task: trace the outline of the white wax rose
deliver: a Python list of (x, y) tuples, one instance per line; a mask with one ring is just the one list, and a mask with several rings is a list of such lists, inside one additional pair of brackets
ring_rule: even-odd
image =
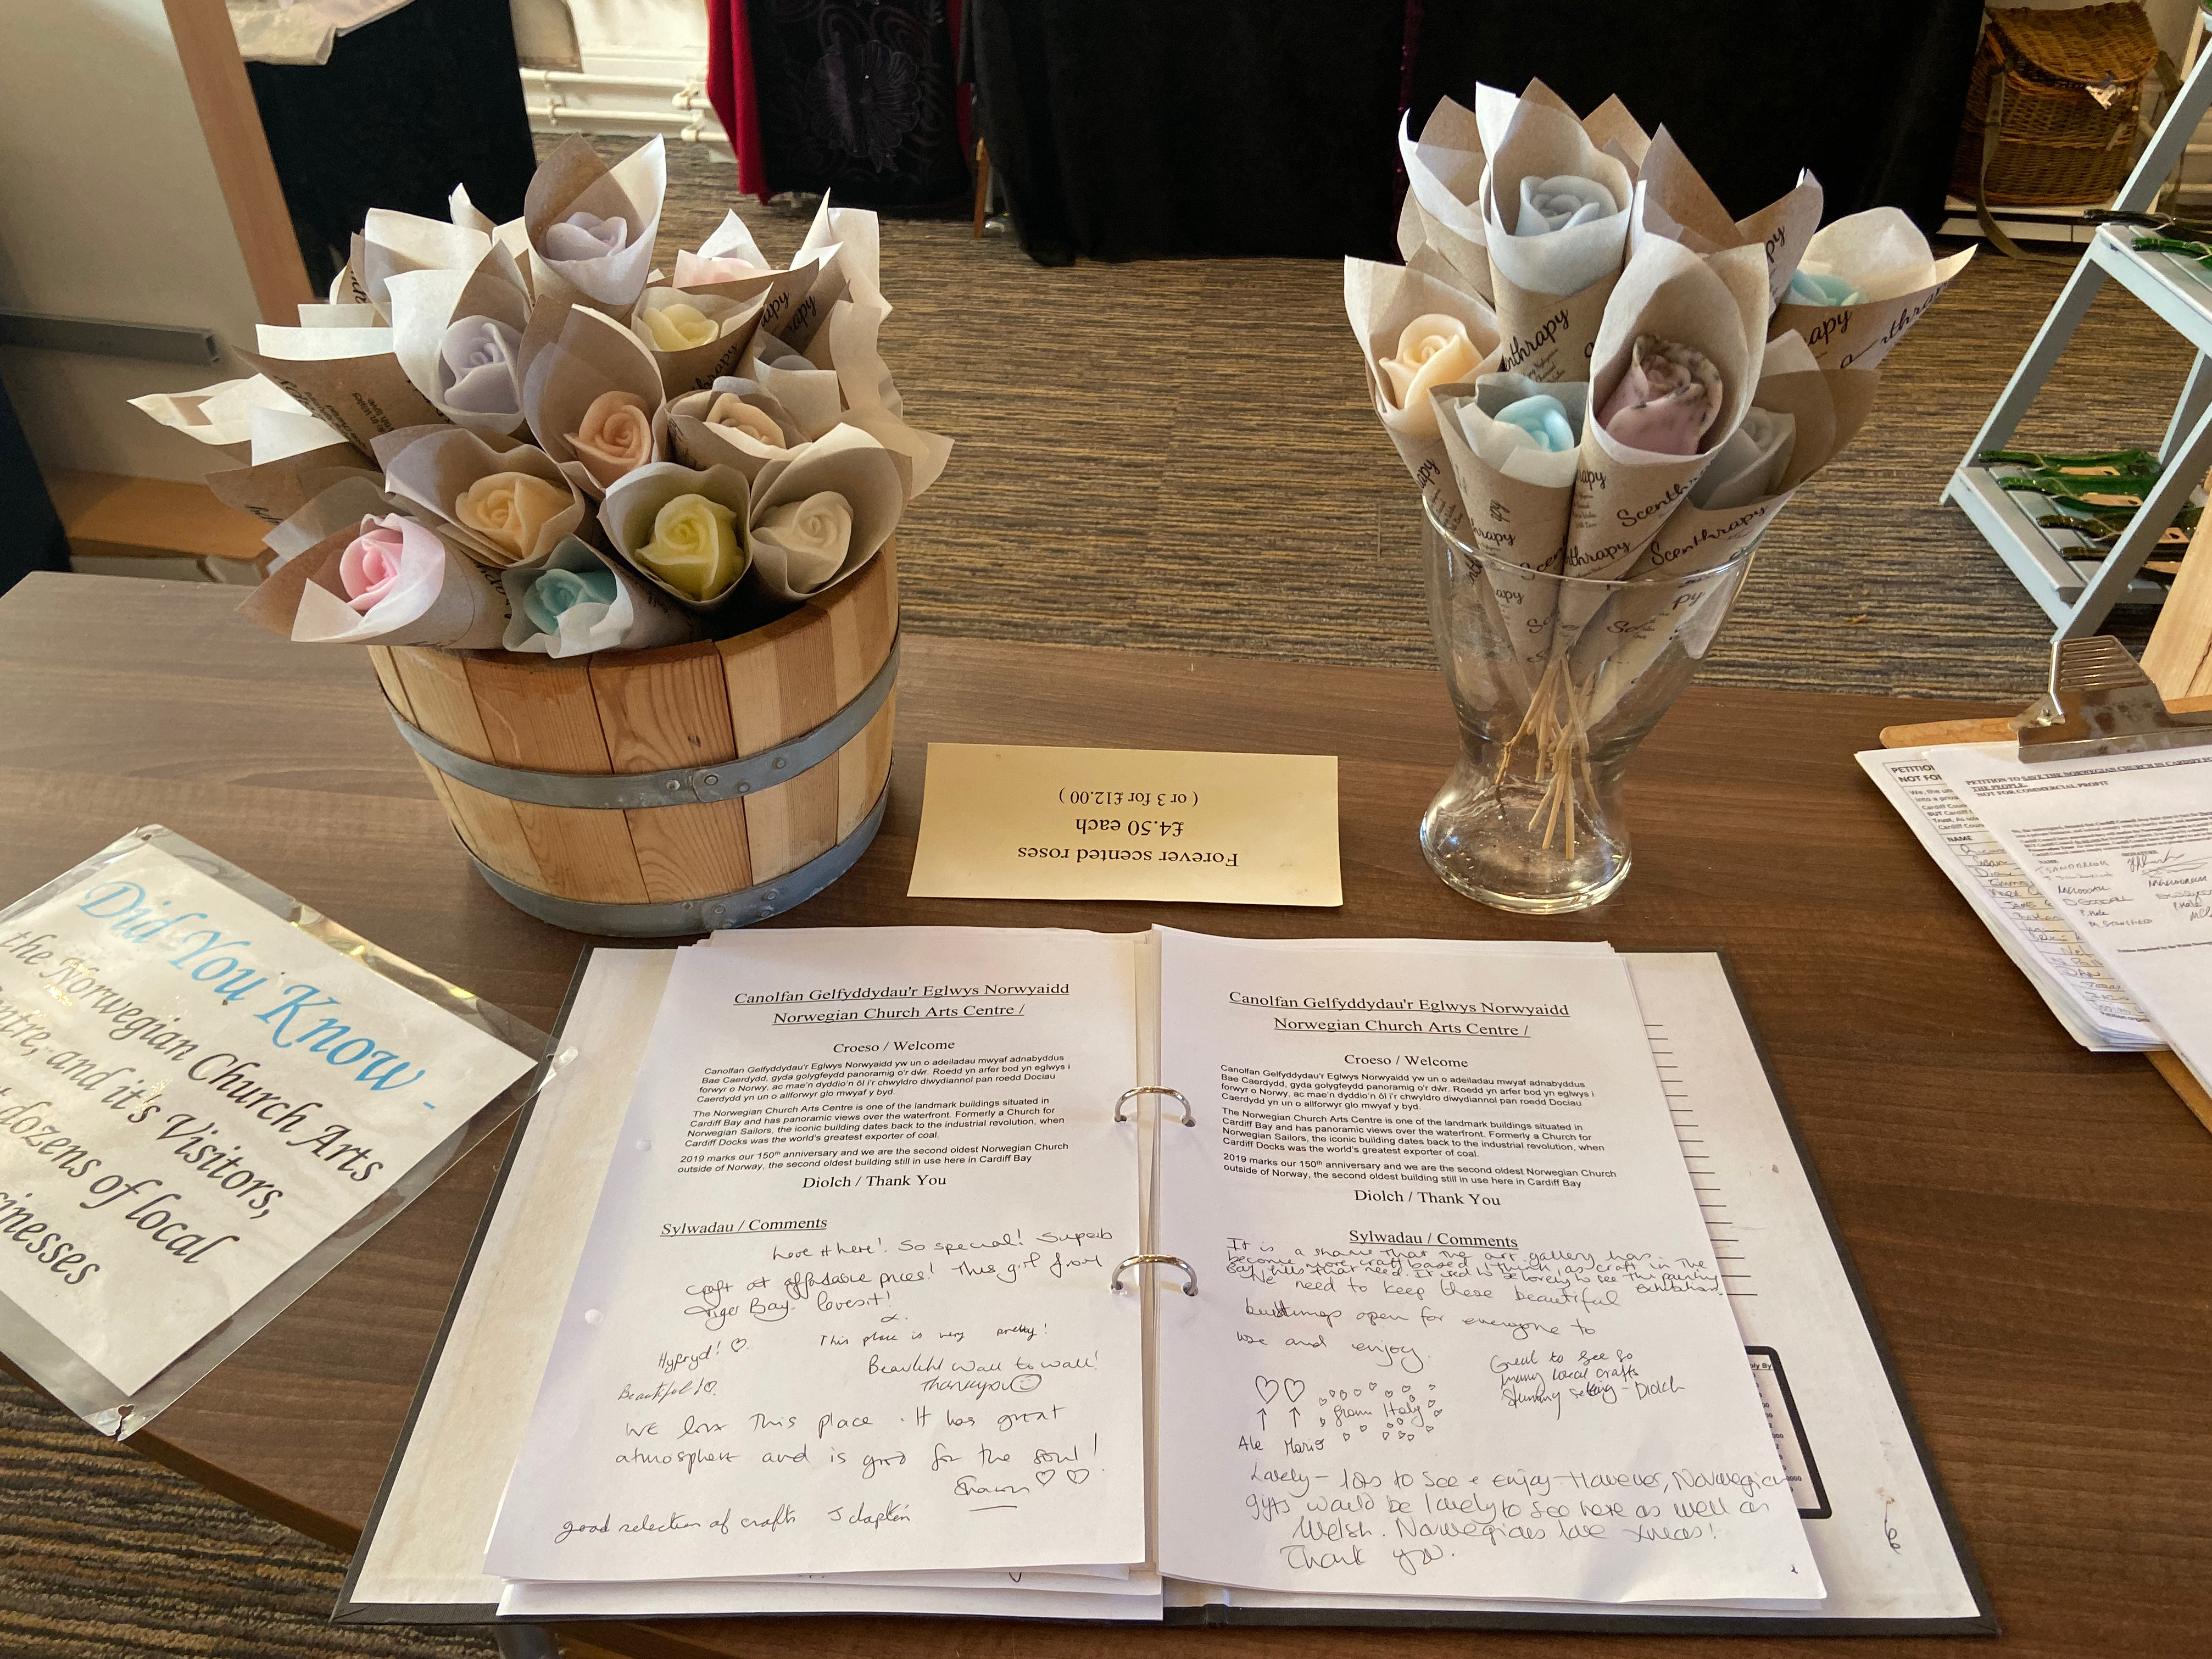
[(709, 343), (720, 337), (720, 325), (691, 305), (673, 303), (641, 313), (655, 348), (663, 352), (675, 352)]
[(1437, 417), (1428, 393), (1435, 386), (1461, 383), (1474, 377), (1480, 357), (1463, 323), (1452, 316), (1433, 313), (1414, 318), (1401, 332), (1396, 355), (1380, 362), (1393, 398), (1405, 414), (1404, 429), (1414, 436), (1436, 436)]
[(854, 516), (850, 505), (843, 495), (826, 491), (765, 511), (753, 526), (754, 540), (781, 550), (786, 556), (788, 587), (794, 592), (809, 593), (830, 581), (843, 564), (850, 543)]

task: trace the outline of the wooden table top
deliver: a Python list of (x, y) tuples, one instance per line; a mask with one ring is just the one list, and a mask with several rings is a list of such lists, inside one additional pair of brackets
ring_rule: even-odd
[[(1155, 922), (1237, 934), (1564, 938), (1728, 951), (2015, 1651), (2024, 1655), (2161, 1655), (2212, 1651), (2212, 1423), (2203, 1379), (2212, 1342), (2212, 1140), (2140, 1057), (2090, 1055), (2069, 1040), (1851, 760), (1887, 724), (1992, 713), (1984, 706), (1692, 687), (1636, 757), (1627, 793), (1637, 866), (1618, 896), (1580, 917), (1522, 919), (1459, 898), (1427, 872), (1414, 827), (1455, 753), (1453, 719), (1437, 674), (908, 637), (891, 802), (878, 841), (852, 874), (784, 921), (793, 925), (925, 923), (1139, 928)], [(388, 718), (360, 653), (289, 646), (232, 617), (235, 591), (142, 580), (34, 574), (0, 602), (0, 894), (24, 893), (136, 825), (165, 823), (398, 953), (548, 1025), (584, 942), (508, 908), (477, 878)], [(1341, 756), (1343, 907), (1340, 911), (906, 899), (927, 740), (1329, 752)], [(503, 1134), (472, 1156), (131, 1443), (212, 1487), (347, 1550), (371, 1505), (493, 1176)], [(589, 1642), (642, 1656), (960, 1655), (1079, 1659), (1169, 1647), (1226, 1656), (1390, 1656), (1626, 1650), (1662, 1656), (1821, 1650), (1816, 1641), (1277, 1629), (1189, 1631), (857, 1618), (590, 1626)], [(1885, 1642), (1884, 1652), (1959, 1650), (1925, 1640)]]

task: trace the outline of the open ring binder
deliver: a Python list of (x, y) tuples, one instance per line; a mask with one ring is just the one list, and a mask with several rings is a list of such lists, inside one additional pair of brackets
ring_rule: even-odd
[(1181, 1269), (1187, 1276), (1187, 1282), (1182, 1290), (1186, 1296), (1195, 1296), (1198, 1292), (1194, 1269), (1179, 1255), (1143, 1253), (1129, 1256), (1118, 1264), (1109, 1282), (1109, 1288), (1116, 1292), (1123, 1290), (1122, 1275), (1128, 1268), (1147, 1265), (1173, 1266)]
[(1114, 1118), (1116, 1122), (1134, 1121), (1132, 1115), (1125, 1115), (1123, 1108), (1134, 1098), (1146, 1095), (1153, 1095), (1171, 1097), (1182, 1107), (1182, 1115), (1181, 1121), (1185, 1127), (1194, 1127), (1196, 1120), (1188, 1099), (1179, 1090), (1157, 1085), (1139, 1085), (1124, 1091), (1115, 1103)]

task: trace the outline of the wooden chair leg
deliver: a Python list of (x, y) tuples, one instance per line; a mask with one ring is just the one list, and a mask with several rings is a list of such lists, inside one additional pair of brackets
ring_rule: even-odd
[(975, 147), (976, 167), (973, 216), (973, 234), (975, 239), (980, 240), (984, 236), (987, 215), (987, 201), (990, 176), (990, 163), (984, 141), (979, 136)]

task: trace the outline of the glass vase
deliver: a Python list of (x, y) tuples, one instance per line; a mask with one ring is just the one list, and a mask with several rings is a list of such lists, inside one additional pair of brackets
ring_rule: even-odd
[(1576, 911), (1603, 902), (1626, 879), (1632, 857), (1620, 792), (1629, 758), (1692, 678), (1739, 592), (1756, 548), (1708, 569), (1600, 581), (1541, 572), (1484, 554), (1440, 525), (1431, 510), (1425, 528), (1431, 623), (1460, 729), (1461, 757), (1420, 822), (1420, 842), (1430, 866), (1453, 889), (1493, 907), (1539, 915)]

